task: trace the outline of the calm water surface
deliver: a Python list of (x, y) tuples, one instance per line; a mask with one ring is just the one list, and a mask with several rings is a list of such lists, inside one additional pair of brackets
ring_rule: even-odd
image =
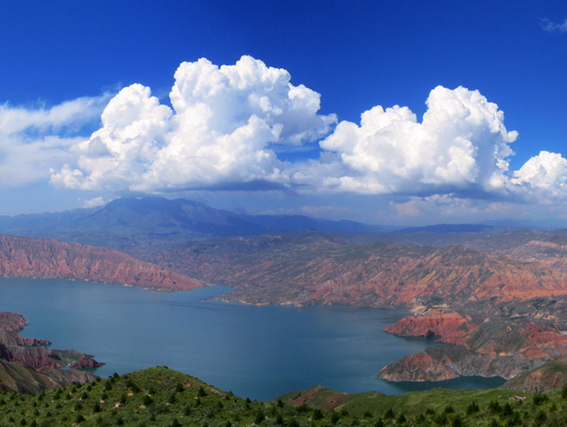
[(431, 340), (398, 338), (381, 331), (408, 313), (404, 310), (364, 309), (339, 306), (324, 307), (253, 306), (205, 300), (232, 290), (226, 287), (218, 286), (177, 293), (153, 293), (136, 288), (74, 281), (0, 278), (0, 311), (13, 311), (22, 314), (29, 323), (21, 335), (51, 340), (54, 348), (76, 350), (95, 355), (105, 366), (96, 370), (96, 374), (105, 377), (116, 372), (122, 374), (152, 366), (163, 365), (190, 374), (224, 390), (231, 390), (239, 396), (267, 400), (297, 389), (304, 389), (318, 384), (349, 393), (376, 390), (390, 394), (442, 385), (453, 388), (482, 388), (500, 385), (503, 381), (472, 378), (432, 384), (391, 384), (375, 378), (376, 373), (384, 366), (406, 355), (421, 351), (434, 344)]

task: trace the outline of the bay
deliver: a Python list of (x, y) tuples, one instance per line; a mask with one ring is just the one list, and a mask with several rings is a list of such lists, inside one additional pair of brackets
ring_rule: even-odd
[(239, 396), (268, 401), (291, 391), (319, 385), (350, 393), (374, 390), (389, 394), (397, 394), (411, 390), (443, 386), (453, 388), (482, 388), (500, 385), (503, 380), (475, 378), (423, 384), (385, 382), (374, 377), (381, 368), (408, 354), (416, 353), (436, 344), (430, 339), (405, 339), (386, 334), (381, 330), (408, 314), (405, 310), (366, 309), (338, 306), (315, 306), (302, 308), (289, 306), (257, 306), (215, 301), (209, 299), (227, 292), (232, 288), (217, 286), (176, 293), (154, 293), (131, 287), (52, 279), (22, 279), (0, 278), (0, 311), (11, 311), (21, 313), (30, 324), (21, 332), (23, 336), (47, 339), (53, 343), (52, 348), (72, 349), (91, 354), (107, 365), (94, 371), (105, 378), (115, 372), (122, 374), (153, 366), (161, 365), (190, 374), (224, 390), (230, 390)]

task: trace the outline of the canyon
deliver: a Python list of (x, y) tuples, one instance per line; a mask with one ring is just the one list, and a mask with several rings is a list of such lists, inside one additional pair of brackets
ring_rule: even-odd
[(365, 307), (407, 307), (411, 314), (385, 330), (399, 336), (434, 336), (440, 345), (397, 361), (381, 370), (378, 377), (391, 381), (437, 381), (470, 375), (499, 376), (510, 379), (567, 356), (567, 230), (501, 228), (484, 226), (440, 226), (385, 232), (365, 225), (294, 218), (238, 215), (189, 201), (146, 198), (116, 200), (101, 208), (17, 218), (0, 218), (0, 230), (30, 237), (0, 236), (0, 275), (8, 277), (50, 277), (124, 284), (160, 291), (187, 290), (213, 283), (234, 287), (234, 292), (219, 297), (224, 301), (250, 304), (311, 305), (347, 305)]

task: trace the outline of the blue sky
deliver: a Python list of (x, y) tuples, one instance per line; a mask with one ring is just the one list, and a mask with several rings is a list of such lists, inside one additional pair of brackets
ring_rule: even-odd
[(197, 199), (212, 205), (252, 213), (291, 213), (392, 224), (423, 224), (445, 222), (481, 222), (513, 219), (542, 224), (566, 224), (567, 130), (567, 5), (558, 1), (469, 1), (386, 1), (156, 1), (14, 2), (0, 7), (1, 62), (0, 103), (0, 215), (52, 211), (93, 205), (124, 195), (156, 194)]

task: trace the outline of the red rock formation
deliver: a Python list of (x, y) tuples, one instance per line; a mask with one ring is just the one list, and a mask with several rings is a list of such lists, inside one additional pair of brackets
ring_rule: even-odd
[[(92, 356), (80, 353), (73, 350), (59, 350), (49, 349), (44, 346), (49, 341), (24, 338), (19, 335), (19, 331), (27, 324), (25, 320), (21, 315), (14, 313), (0, 313), (0, 389), (27, 392), (35, 392), (45, 388), (51, 388), (61, 385), (66, 385), (76, 382), (94, 381), (95, 377), (91, 374), (79, 371), (75, 368), (94, 368), (104, 365), (94, 360)], [(74, 369), (61, 370), (57, 368), (69, 366)]]
[(395, 324), (384, 329), (383, 331), (400, 336), (419, 336), (426, 337), (434, 335), (441, 337), (436, 341), (452, 344), (464, 344), (466, 340), (476, 328), (469, 317), (465, 318), (458, 313), (453, 311), (442, 311), (433, 309), (423, 315), (415, 316), (409, 316), (400, 320)]
[(119, 284), (123, 284), (158, 290), (187, 290), (202, 286), (202, 282), (153, 264), (142, 262), (130, 256), (120, 252), (84, 245), (63, 243), (55, 240), (47, 240), (6, 236), (0, 236), (0, 277), (60, 278)]

